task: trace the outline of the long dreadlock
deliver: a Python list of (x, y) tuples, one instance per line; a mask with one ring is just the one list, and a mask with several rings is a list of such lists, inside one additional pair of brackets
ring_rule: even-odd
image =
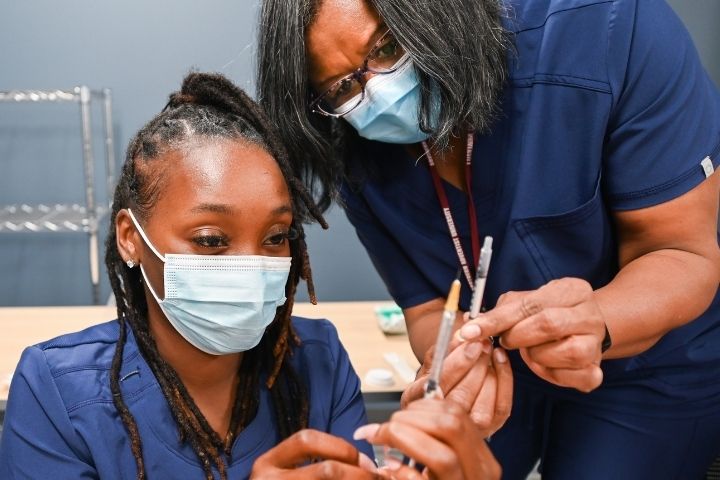
[[(257, 104), (225, 77), (218, 74), (191, 73), (184, 79), (181, 90), (172, 94), (166, 108), (139, 131), (129, 145), (124, 166), (115, 192), (108, 236), (106, 240), (106, 264), (117, 305), (119, 336), (111, 367), (110, 380), (114, 403), (129, 434), (139, 480), (146, 478), (141, 441), (137, 425), (122, 396), (119, 377), (128, 327), (135, 336), (141, 353), (156, 377), (178, 426), (180, 441), (189, 443), (200, 460), (207, 480), (213, 479), (213, 466), (217, 469), (222, 480), (226, 479), (233, 439), (254, 417), (258, 409), (261, 372), (267, 375), (266, 386), (270, 392), (281, 439), (307, 426), (308, 410), (307, 396), (302, 382), (287, 360), (299, 340), (290, 322), (295, 292), (300, 279), (305, 279), (311, 301), (316, 301), (302, 223), (311, 215), (326, 229), (322, 215), (302, 183), (293, 173), (287, 153), (272, 125)], [(292, 262), (286, 289), (287, 302), (277, 309), (275, 318), (256, 347), (246, 352), (241, 363), (229, 430), (224, 440), (212, 429), (175, 371), (160, 355), (148, 325), (148, 309), (140, 272), (127, 267), (117, 250), (115, 220), (119, 209), (131, 208), (142, 218), (147, 218), (162, 188), (161, 176), (148, 173), (161, 154), (201, 138), (236, 139), (256, 144), (270, 153), (278, 164), (290, 191), (294, 214), (292, 228), (299, 234), (290, 240)]]

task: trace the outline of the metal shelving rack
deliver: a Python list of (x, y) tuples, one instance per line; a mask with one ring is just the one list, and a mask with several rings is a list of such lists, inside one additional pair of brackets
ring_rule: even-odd
[[(33, 205), (21, 204), (0, 206), (0, 232), (85, 232), (89, 238), (88, 252), (90, 264), (90, 276), (94, 303), (100, 304), (99, 279), (99, 260), (98, 223), (109, 210), (111, 196), (114, 188), (115, 174), (114, 142), (112, 116), (112, 98), (110, 89), (92, 90), (86, 86), (78, 86), (71, 90), (22, 90), (0, 91), (0, 103), (39, 102), (76, 102), (80, 105), (85, 205), (75, 204)], [(93, 100), (102, 102), (102, 107), (105, 149), (107, 196), (105, 201), (96, 201), (95, 182), (95, 160), (93, 154), (93, 131), (91, 121), (91, 108)]]

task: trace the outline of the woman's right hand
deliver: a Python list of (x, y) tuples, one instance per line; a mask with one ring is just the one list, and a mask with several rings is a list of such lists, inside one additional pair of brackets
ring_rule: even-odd
[[(488, 436), (496, 432), (507, 420), (511, 412), (513, 393), (513, 376), (507, 353), (500, 347), (493, 348), (488, 341), (464, 343), (455, 337), (449, 346), (449, 352), (443, 364), (440, 379), (440, 389), (445, 397), (460, 406), (469, 413), (472, 421)], [(403, 409), (412, 401), (422, 398), (433, 360), (433, 346), (426, 355), (415, 381), (406, 388), (401, 398), (401, 405)]]
[(327, 433), (309, 429), (305, 429), (295, 433), (259, 457), (254, 463), (250, 478), (255, 480), (294, 479), (335, 479), (366, 480), (379, 478), (374, 462), (345, 440)]
[(465, 409), (449, 400), (431, 399), (423, 399), (410, 403), (405, 409), (395, 412), (387, 423), (379, 424), (372, 424), (362, 427), (355, 432), (355, 439), (365, 439), (373, 444), (392, 447), (426, 467), (421, 474), (414, 468), (403, 464), (391, 457), (385, 457), (385, 466), (380, 471), (384, 478), (391, 478), (395, 480), (413, 480), (423, 478), (449, 480), (495, 480), (500, 478), (501, 469), (485, 441), (484, 434), (471, 420)]

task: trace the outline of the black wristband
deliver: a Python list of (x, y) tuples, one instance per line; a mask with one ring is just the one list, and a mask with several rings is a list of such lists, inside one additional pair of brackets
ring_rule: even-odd
[(607, 351), (612, 345), (612, 340), (607, 326), (605, 323), (605, 335), (601, 345), (601, 352), (603, 353)]

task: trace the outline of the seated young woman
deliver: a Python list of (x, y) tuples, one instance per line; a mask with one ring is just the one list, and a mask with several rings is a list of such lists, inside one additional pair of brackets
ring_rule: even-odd
[[(391, 474), (374, 468), (371, 447), (362, 438), (403, 448), (428, 465), (427, 476), (452, 470), (462, 478), (493, 478), (499, 472), (477, 429), (457, 426), (472, 424), (464, 410), (437, 400), (411, 403), (408, 412), (381, 426), (369, 426), (352, 435), (367, 422), (358, 379), (331, 323), (290, 316), (298, 280), (305, 279), (312, 299), (314, 295), (302, 223), (311, 216), (326, 225), (311, 197), (290, 169), (285, 150), (261, 110), (246, 94), (220, 75), (193, 73), (185, 78), (180, 92), (173, 93), (165, 109), (139, 131), (130, 144), (115, 195), (106, 247), (106, 264), (117, 305), (118, 319), (26, 348), (12, 382), (0, 447), (0, 478), (124, 479), (167, 478), (374, 478)], [(429, 439), (442, 446), (444, 455), (431, 455), (417, 447)], [(447, 465), (460, 448), (456, 445), (473, 445), (472, 453), (461, 453), (466, 465)], [(396, 478), (410, 478), (418, 472), (393, 464)], [(481, 477), (468, 465), (479, 463), (488, 466)]]

